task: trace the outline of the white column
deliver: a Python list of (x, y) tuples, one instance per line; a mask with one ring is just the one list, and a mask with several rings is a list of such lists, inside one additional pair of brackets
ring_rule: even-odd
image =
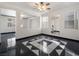
[(21, 23), (20, 11), (16, 11), (16, 22), (15, 20), (16, 24), (15, 23), (16, 27), (15, 25), (16, 34), (16, 38), (20, 38), (19, 37), (21, 33), (20, 34), (21, 30), (20, 26), (23, 26), (21, 25), (22, 21)]
[(41, 33), (42, 33), (43, 21), (43, 19), (41, 15), (40, 16), (40, 27)]

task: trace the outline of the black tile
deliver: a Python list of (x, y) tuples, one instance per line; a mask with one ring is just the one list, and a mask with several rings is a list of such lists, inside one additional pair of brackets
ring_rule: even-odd
[(54, 50), (48, 55), (53, 56), (58, 56), (58, 53)]
[(59, 46), (58, 46), (54, 49), (63, 49)]

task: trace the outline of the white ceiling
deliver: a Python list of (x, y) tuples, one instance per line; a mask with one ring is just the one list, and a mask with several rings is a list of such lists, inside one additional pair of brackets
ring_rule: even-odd
[[(8, 8), (18, 10), (24, 11), (25, 13), (37, 16), (40, 15), (40, 11), (34, 8), (33, 6), (34, 2), (0, 2), (0, 8)], [(70, 6), (76, 6), (77, 5), (78, 7), (79, 3), (77, 2), (50, 2), (50, 6), (49, 7), (54, 10), (66, 8)]]

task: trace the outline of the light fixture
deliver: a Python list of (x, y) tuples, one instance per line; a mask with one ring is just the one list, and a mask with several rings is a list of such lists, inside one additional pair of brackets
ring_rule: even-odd
[(41, 11), (49, 10), (51, 8), (47, 7), (51, 4), (44, 2), (40, 2), (38, 3), (34, 3), (34, 7), (40, 10)]

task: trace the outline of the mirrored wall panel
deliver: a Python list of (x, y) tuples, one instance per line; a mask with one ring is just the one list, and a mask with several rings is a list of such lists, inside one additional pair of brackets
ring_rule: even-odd
[(77, 17), (78, 19), (77, 15), (78, 15), (77, 11), (72, 11), (65, 14), (65, 21), (64, 22), (65, 26), (64, 24), (65, 29), (78, 29), (78, 21)]

